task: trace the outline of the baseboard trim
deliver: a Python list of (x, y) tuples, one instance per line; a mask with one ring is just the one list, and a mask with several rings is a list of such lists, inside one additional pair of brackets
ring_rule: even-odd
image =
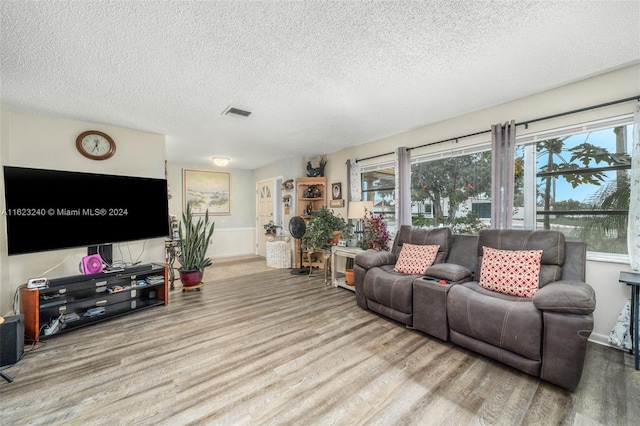
[(588, 341), (594, 343), (609, 347), (615, 349), (626, 351), (626, 349), (613, 345), (608, 341), (608, 335), (604, 335), (600, 334), (592, 333), (589, 338)]

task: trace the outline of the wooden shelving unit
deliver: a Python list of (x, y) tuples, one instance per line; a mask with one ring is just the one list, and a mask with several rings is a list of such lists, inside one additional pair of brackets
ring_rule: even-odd
[[(296, 215), (302, 217), (306, 222), (311, 218), (310, 214), (315, 211), (327, 206), (327, 194), (328, 190), (326, 177), (307, 177), (296, 179)], [(318, 253), (315, 261), (311, 262), (311, 266), (315, 268), (324, 268), (324, 259), (322, 255)], [(309, 266), (307, 259), (307, 253), (303, 252), (303, 266)], [(296, 260), (296, 267), (301, 268), (299, 257)], [(296, 252), (299, 252), (299, 240), (296, 240)]]

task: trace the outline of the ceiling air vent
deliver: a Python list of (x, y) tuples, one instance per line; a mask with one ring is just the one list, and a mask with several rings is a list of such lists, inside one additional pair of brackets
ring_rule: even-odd
[(251, 114), (251, 112), (232, 107), (228, 107), (228, 108), (224, 110), (223, 115), (232, 115), (246, 118), (247, 117)]

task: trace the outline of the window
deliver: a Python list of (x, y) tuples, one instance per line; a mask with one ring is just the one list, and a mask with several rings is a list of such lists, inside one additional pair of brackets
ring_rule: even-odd
[(412, 204), (411, 208), (412, 212), (412, 217), (417, 217), (432, 218), (434, 217), (433, 210), (433, 205), (427, 201), (413, 201), (412, 199)]
[[(633, 115), (622, 116), (516, 137), (514, 183), (513, 229), (552, 229), (561, 231), (569, 241), (586, 241), (588, 251), (617, 255), (627, 254), (627, 229), (629, 202)], [(490, 141), (457, 150), (412, 157), (411, 173), (412, 223), (417, 226), (451, 226), (455, 233), (476, 234), (479, 230), (490, 226), (491, 210), (491, 161)], [(375, 213), (384, 213), (387, 220), (395, 225), (394, 184), (395, 180), (393, 163), (363, 169), (362, 178), (363, 199), (375, 201)]]
[(364, 166), (362, 169), (362, 200), (367, 201), (373, 201), (374, 205), (374, 214), (383, 214), (387, 224), (387, 229), (392, 236), (395, 232), (395, 168), (394, 164), (385, 163), (373, 166)]
[[(562, 231), (569, 240), (586, 242), (588, 251), (619, 254), (627, 254), (627, 225), (630, 190), (630, 155), (632, 143), (632, 117), (627, 116), (534, 135), (533, 149), (524, 149), (523, 161), (528, 164), (535, 164), (535, 183), (524, 197), (535, 200), (536, 213), (532, 227), (536, 229), (554, 229)], [(527, 155), (536, 157), (528, 160)], [(524, 138), (531, 139), (532, 135)]]
[(491, 190), (491, 153), (488, 149), (488, 143), (478, 147), (473, 147), (447, 154), (441, 153), (412, 158), (411, 179), (412, 223), (417, 226), (451, 226), (455, 233), (475, 234), (480, 229), (489, 226), (491, 214), (490, 194)]
[(471, 210), (475, 216), (479, 219), (491, 219), (491, 202), (488, 200), (484, 202), (472, 202), (471, 206)]

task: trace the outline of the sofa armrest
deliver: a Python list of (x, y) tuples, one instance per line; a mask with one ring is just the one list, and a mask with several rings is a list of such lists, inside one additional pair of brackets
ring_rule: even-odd
[(577, 281), (558, 281), (549, 283), (540, 288), (533, 298), (533, 302), (536, 308), (543, 311), (587, 315), (594, 311), (596, 302), (595, 297), (595, 292), (592, 287), (583, 282)]
[(395, 265), (396, 261), (397, 261), (396, 257), (393, 253), (386, 251), (370, 251), (358, 254), (355, 258), (355, 263), (365, 269), (369, 269), (380, 266), (385, 265)]
[(463, 266), (452, 263), (438, 263), (440, 264), (435, 264), (428, 267), (424, 274), (426, 278), (436, 281), (444, 280), (448, 283), (460, 283), (470, 281), (474, 275), (470, 270)]

